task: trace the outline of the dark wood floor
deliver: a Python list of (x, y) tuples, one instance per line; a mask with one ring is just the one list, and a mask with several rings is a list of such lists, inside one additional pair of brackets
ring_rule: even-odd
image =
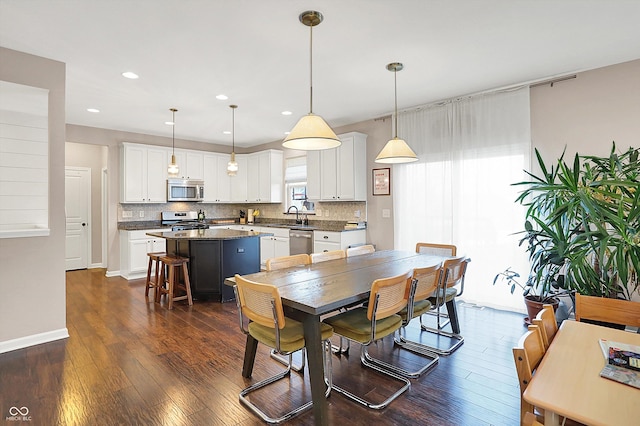
[[(245, 379), (240, 375), (245, 339), (238, 329), (236, 304), (196, 301), (191, 309), (183, 302), (177, 302), (174, 311), (144, 299), (144, 280), (129, 281), (119, 278), (105, 278), (103, 269), (67, 272), (67, 322), (70, 338), (0, 355), (0, 413), (4, 421), (11, 406), (28, 407), (32, 425), (253, 425), (262, 423), (238, 402), (238, 392), (247, 385), (277, 372), (281, 365), (270, 359), (266, 348), (259, 346), (253, 378)], [(442, 358), (435, 370), (412, 382), (412, 388), (382, 412), (368, 410), (335, 393), (329, 397), (329, 410), (332, 425), (345, 421), (358, 425), (518, 425), (519, 391), (511, 350), (524, 330), (521, 314), (461, 305), (459, 309), (464, 345), (451, 356)], [(335, 381), (343, 386), (361, 389), (372, 397), (397, 385), (359, 366), (359, 347), (354, 346), (350, 357), (333, 357)], [(308, 384), (296, 373), (290, 382), (284, 381), (254, 397), (274, 411), (311, 396)], [(370, 352), (414, 364), (420, 360), (384, 342)], [(313, 414), (309, 412), (293, 420), (291, 424), (313, 425)]]

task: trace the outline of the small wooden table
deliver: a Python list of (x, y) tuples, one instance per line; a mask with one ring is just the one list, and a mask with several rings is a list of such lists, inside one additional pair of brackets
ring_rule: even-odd
[(588, 425), (614, 425), (619, 426), (640, 424), (640, 390), (633, 387), (604, 378), (599, 375), (606, 362), (598, 340), (603, 339), (640, 346), (640, 334), (598, 326), (586, 323), (566, 320), (562, 324), (524, 393), (524, 399), (530, 403), (545, 410), (545, 425), (559, 425), (559, 416), (564, 416)]
[[(372, 282), (379, 278), (396, 276), (418, 267), (432, 266), (443, 261), (445, 257), (424, 255), (408, 252), (390, 250), (364, 255), (274, 271), (257, 273), (243, 276), (249, 280), (278, 286), (283, 305), (291, 309), (294, 317), (303, 322), (313, 403), (314, 420), (317, 425), (328, 425), (328, 405), (325, 395), (324, 368), (322, 360), (322, 346), (320, 330), (320, 315), (325, 314), (364, 300), (368, 299)], [(258, 342), (247, 335), (243, 372), (243, 377), (251, 377)], [(234, 279), (227, 278), (225, 284), (235, 285)]]

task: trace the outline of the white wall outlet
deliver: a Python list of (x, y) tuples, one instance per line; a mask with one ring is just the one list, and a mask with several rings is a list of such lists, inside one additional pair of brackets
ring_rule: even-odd
[(390, 218), (391, 216), (390, 209), (382, 209), (382, 217), (385, 218)]
[(133, 214), (132, 216), (132, 211), (123, 211), (122, 213), (122, 217), (125, 218), (132, 218)]
[(327, 217), (329, 217), (330, 213), (328, 209), (327, 211), (325, 208), (324, 212), (324, 216)]
[(354, 210), (354, 217), (359, 218), (360, 218), (361, 214), (361, 211), (360, 210), (356, 210), (355, 212)]
[(316, 210), (315, 208), (315, 212), (317, 216), (321, 217), (322, 215), (322, 209), (317, 208)]
[(140, 218), (144, 218), (145, 214), (145, 212), (143, 211), (139, 211), (139, 216)]

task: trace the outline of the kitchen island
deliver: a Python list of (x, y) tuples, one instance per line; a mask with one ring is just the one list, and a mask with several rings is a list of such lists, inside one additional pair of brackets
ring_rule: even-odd
[(260, 272), (260, 238), (271, 234), (265, 233), (224, 229), (197, 229), (193, 230), (158, 232), (149, 232), (148, 235), (166, 239), (166, 254), (186, 257), (190, 258), (189, 265), (189, 275), (193, 297), (197, 299), (210, 299), (223, 302), (234, 300), (233, 288), (223, 285), (225, 277), (233, 277), (236, 273), (242, 275)]

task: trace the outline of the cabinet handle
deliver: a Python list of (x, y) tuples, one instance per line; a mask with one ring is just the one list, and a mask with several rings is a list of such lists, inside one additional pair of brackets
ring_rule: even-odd
[[(328, 236), (324, 235), (326, 236), (323, 236), (324, 239), (328, 239)], [(326, 251), (326, 250), (325, 249), (325, 251)]]

